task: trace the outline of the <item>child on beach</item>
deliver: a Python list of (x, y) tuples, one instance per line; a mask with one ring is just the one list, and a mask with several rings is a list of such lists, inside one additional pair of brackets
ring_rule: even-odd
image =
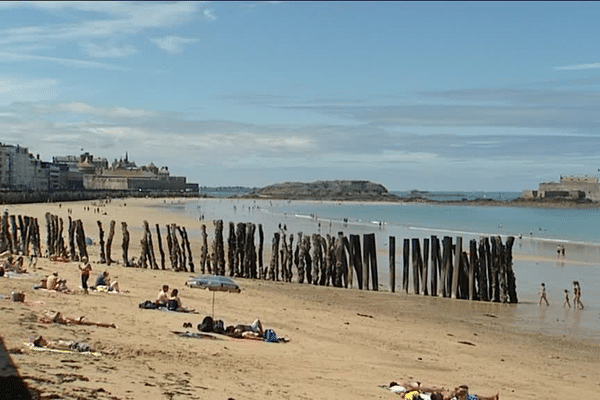
[(565, 305), (568, 306), (570, 309), (571, 307), (571, 306), (569, 298), (569, 291), (566, 289), (564, 290), (565, 296), (563, 304), (563, 308)]
[(546, 305), (549, 306), (549, 303), (546, 297), (546, 291), (545, 284), (543, 283), (541, 283), (540, 295), (539, 304), (540, 306), (542, 303), (542, 301), (545, 301)]
[(89, 278), (92, 269), (91, 265), (87, 262), (87, 258), (84, 257), (82, 261), (84, 262), (84, 266), (79, 265), (79, 269), (81, 273), (81, 278), (82, 288), (84, 292), (84, 294), (89, 294), (87, 282)]
[(581, 297), (581, 288), (578, 281), (573, 281), (574, 288), (573, 289), (573, 305), (575, 309), (580, 309), (578, 308), (584, 309), (584, 307), (580, 299)]

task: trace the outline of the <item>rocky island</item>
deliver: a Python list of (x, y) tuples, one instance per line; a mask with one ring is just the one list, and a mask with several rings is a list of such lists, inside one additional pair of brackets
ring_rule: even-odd
[(322, 200), (345, 201), (401, 201), (400, 197), (390, 193), (383, 185), (367, 181), (349, 180), (334, 180), (332, 181), (318, 181), (309, 183), (295, 182), (288, 182), (275, 184), (254, 190), (250, 193), (243, 196), (245, 198), (260, 198), (277, 199), (300, 200)]

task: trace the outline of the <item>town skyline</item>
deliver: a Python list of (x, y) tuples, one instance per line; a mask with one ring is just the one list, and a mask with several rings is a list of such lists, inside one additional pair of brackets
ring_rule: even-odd
[(391, 191), (522, 191), (566, 175), (596, 175), (600, 166), (597, 107), (600, 102), (600, 61), (587, 42), (596, 33), (600, 4), (592, 2), (470, 2), (466, 3), (406, 2), (5, 2), (0, 3), (0, 63), (0, 142), (27, 147), (31, 153), (65, 155), (88, 153), (111, 160), (126, 153), (141, 166), (153, 162), (204, 186), (262, 187), (285, 181), (364, 180), (382, 184)]

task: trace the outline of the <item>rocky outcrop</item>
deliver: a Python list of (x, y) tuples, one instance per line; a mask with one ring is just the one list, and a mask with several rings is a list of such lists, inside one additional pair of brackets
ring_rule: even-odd
[(397, 200), (398, 197), (390, 193), (383, 185), (367, 181), (333, 180), (335, 181), (318, 181), (310, 183), (294, 182), (288, 182), (271, 185), (263, 188), (257, 189), (243, 197), (250, 198), (286, 199), (303, 200), (335, 200), (378, 201), (384, 201)]

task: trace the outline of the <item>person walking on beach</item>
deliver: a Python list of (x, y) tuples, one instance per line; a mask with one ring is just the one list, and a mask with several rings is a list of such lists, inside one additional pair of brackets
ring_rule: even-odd
[(566, 289), (564, 290), (565, 296), (563, 304), (563, 308), (565, 306), (569, 306), (567, 307), (571, 308), (571, 306), (569, 298), (569, 291)]
[(545, 301), (546, 305), (549, 306), (549, 303), (546, 296), (546, 291), (545, 284), (543, 283), (541, 283), (540, 295), (539, 304), (540, 306), (542, 303), (542, 301)]
[(84, 266), (79, 265), (79, 269), (81, 273), (81, 278), (82, 288), (84, 292), (84, 294), (89, 294), (87, 282), (89, 278), (92, 269), (91, 265), (87, 262), (87, 258), (84, 257), (83, 260)]
[(578, 281), (573, 281), (574, 288), (573, 289), (573, 307), (576, 309), (580, 309), (578, 308), (584, 309), (584, 307), (580, 299), (581, 297), (581, 288)]

